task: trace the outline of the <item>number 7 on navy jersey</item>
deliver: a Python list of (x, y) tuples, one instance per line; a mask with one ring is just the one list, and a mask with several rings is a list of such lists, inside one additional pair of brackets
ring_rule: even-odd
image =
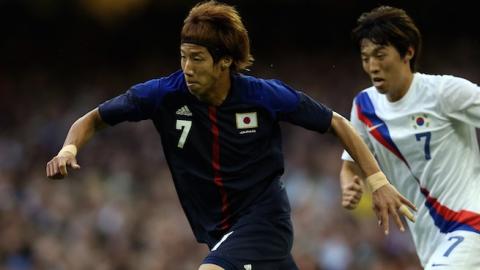
[(422, 133), (419, 133), (415, 135), (417, 141), (421, 141), (422, 138), (425, 137), (425, 143), (424, 147), (425, 157), (426, 160), (430, 160), (431, 159), (430, 150), (430, 146), (431, 132), (426, 132)]
[(187, 138), (192, 125), (192, 121), (186, 120), (177, 120), (176, 123), (176, 129), (178, 130), (182, 130), (182, 132), (177, 145), (179, 148), (183, 148), (186, 140)]

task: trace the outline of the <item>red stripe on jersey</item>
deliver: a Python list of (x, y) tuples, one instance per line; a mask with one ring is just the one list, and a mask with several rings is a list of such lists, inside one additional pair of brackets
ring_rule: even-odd
[(230, 226), (228, 219), (228, 215), (229, 205), (226, 191), (223, 184), (223, 180), (220, 173), (220, 152), (219, 135), (219, 131), (217, 123), (217, 111), (215, 107), (211, 106), (209, 108), (209, 118), (211, 122), (211, 131), (213, 136), (212, 153), (212, 166), (214, 173), (214, 183), (218, 188), (221, 196), (222, 204), (221, 210), (222, 212), (222, 220), (220, 225), (222, 230), (227, 230)]
[(466, 210), (454, 211), (443, 205), (435, 198), (429, 195), (429, 191), (422, 187), (421, 191), (426, 197), (427, 202), (428, 202), (438, 215), (442, 217), (446, 222), (455, 222), (466, 225), (470, 227), (480, 233), (480, 214), (470, 211)]
[[(410, 170), (410, 166), (397, 147), (392, 140), (388, 130), (384, 121), (383, 121), (375, 114), (374, 116), (377, 124), (383, 124), (383, 126), (373, 130), (369, 130), (369, 132), (378, 142), (384, 146), (405, 163)], [(357, 104), (357, 113), (359, 120), (365, 124), (369, 128), (374, 127), (374, 123), (364, 112), (361, 104)], [(380, 131), (383, 129), (387, 129), (382, 132)]]

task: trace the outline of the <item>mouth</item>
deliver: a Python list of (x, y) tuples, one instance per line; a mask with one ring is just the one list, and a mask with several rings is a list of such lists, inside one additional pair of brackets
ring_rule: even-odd
[(385, 81), (384, 79), (376, 77), (375, 77), (371, 79), (373, 84), (376, 86), (382, 85)]

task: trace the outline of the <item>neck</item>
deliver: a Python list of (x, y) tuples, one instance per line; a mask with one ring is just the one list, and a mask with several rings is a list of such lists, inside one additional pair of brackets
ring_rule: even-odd
[(404, 77), (400, 78), (400, 80), (399, 87), (395, 90), (397, 91), (392, 91), (387, 94), (387, 99), (391, 102), (395, 102), (399, 100), (404, 97), (407, 93), (412, 83), (414, 74), (412, 72), (408, 72)]

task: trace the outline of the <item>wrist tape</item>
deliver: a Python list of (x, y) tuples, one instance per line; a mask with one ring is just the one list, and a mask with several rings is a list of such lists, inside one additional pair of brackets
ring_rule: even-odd
[(68, 152), (74, 155), (75, 157), (77, 154), (77, 148), (76, 146), (72, 144), (67, 144), (69, 145), (65, 145), (59, 152), (57, 156), (61, 156), (66, 152)]
[(389, 183), (386, 177), (383, 172), (380, 171), (376, 173), (371, 175), (366, 178), (366, 181), (370, 188), (372, 192), (373, 192), (382, 187), (385, 185), (389, 184)]

